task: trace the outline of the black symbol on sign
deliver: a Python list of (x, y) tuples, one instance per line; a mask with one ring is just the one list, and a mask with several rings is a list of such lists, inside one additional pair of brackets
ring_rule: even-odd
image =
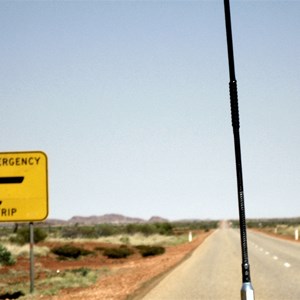
[(14, 177), (0, 177), (0, 184), (18, 184), (23, 182), (24, 178), (23, 176), (16, 176)]
[[(0, 177), (0, 184), (18, 184), (23, 182), (24, 178), (24, 176), (15, 176), (13, 177)], [(2, 202), (0, 199), (0, 204), (1, 206)]]

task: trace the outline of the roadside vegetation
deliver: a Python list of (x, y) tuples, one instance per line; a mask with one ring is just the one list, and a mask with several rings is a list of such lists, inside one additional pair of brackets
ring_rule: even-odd
[[(247, 223), (247, 227), (250, 229), (256, 229), (262, 231), (266, 233), (274, 234), (279, 236), (286, 237), (292, 239), (294, 239), (295, 235), (295, 231), (298, 229), (300, 236), (300, 217), (298, 218), (285, 218), (263, 219), (248, 219)], [(231, 220), (232, 227), (237, 228), (239, 227), (239, 222), (235, 220)]]
[[(108, 268), (100, 267), (97, 269), (85, 268), (78, 268), (53, 271), (49, 270), (44, 270), (43, 277), (35, 280), (35, 290), (33, 294), (29, 294), (28, 271), (19, 271), (11, 270), (1, 275), (1, 281), (4, 282), (10, 281), (11, 283), (5, 285), (5, 288), (1, 285), (0, 299), (16, 299), (17, 297), (11, 298), (15, 295), (25, 296), (26, 297), (21, 299), (38, 299), (42, 296), (49, 296), (56, 295), (60, 290), (70, 288), (82, 288), (87, 287), (95, 283), (101, 276), (105, 276), (111, 272)], [(14, 278), (22, 278), (23, 280), (12, 281)]]
[[(38, 299), (42, 295), (56, 295), (61, 289), (84, 287), (92, 285), (101, 277), (112, 273), (114, 269), (112, 267), (114, 262), (119, 264), (131, 259), (145, 260), (157, 255), (163, 255), (168, 247), (187, 243), (190, 231), (194, 237), (201, 232), (207, 232), (218, 227), (219, 221), (198, 221), (176, 222), (125, 224), (109, 224), (83, 225), (77, 224), (65, 226), (50, 226), (45, 223), (35, 224), (34, 230), (35, 284), (35, 291), (33, 295), (29, 294), (29, 232), (28, 224), (0, 224), (0, 274), (1, 278), (0, 291), (0, 299), (10, 298), (14, 295), (25, 295), (23, 299)], [(255, 229), (293, 239), (295, 230), (300, 228), (300, 217), (291, 219), (249, 219), (247, 223), (248, 229)], [(230, 220), (231, 227), (239, 227), (238, 221)], [(43, 261), (48, 261), (48, 268), (43, 265)], [(53, 268), (51, 264), (56, 264), (57, 268)], [(93, 263), (87, 264), (88, 260)], [(69, 266), (64, 268), (65, 263)]]
[(12, 255), (10, 251), (4, 246), (0, 244), (0, 265), (8, 266), (13, 265), (15, 264), (15, 260)]
[[(8, 298), (12, 295), (26, 295), (24, 299), (35, 299), (34, 296), (46, 295), (56, 295), (61, 289), (81, 287), (86, 287), (95, 283), (99, 278), (112, 272), (109, 266), (102, 265), (106, 261), (125, 261), (132, 257), (136, 259), (144, 259), (165, 253), (167, 247), (187, 243), (189, 232), (193, 232), (194, 237), (200, 232), (206, 232), (219, 226), (217, 221), (202, 221), (204, 222), (151, 223), (127, 224), (123, 225), (109, 224), (85, 225), (76, 224), (71, 226), (51, 226), (41, 223), (34, 225), (35, 291), (33, 295), (29, 295), (29, 229), (28, 224), (0, 224), (0, 274), (1, 278), (0, 293), (0, 299)], [(41, 262), (46, 260), (63, 266), (54, 270), (49, 262), (47, 268)], [(89, 265), (84, 264), (88, 259), (97, 262)], [(64, 261), (72, 267), (63, 267)], [(92, 248), (86, 245), (94, 245)]]

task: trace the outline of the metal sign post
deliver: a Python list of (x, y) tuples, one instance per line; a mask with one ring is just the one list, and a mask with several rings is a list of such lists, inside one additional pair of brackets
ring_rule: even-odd
[(30, 237), (30, 293), (33, 293), (34, 289), (34, 247), (34, 231), (33, 222), (31, 222), (29, 223)]
[(241, 149), (240, 144), (240, 138), (239, 129), (240, 125), (239, 120), (238, 95), (237, 90), (237, 84), (235, 74), (233, 48), (232, 35), (230, 11), (230, 5), (229, 0), (224, 0), (225, 19), (226, 27), (227, 40), (228, 54), (229, 68), (230, 80), (229, 84), (231, 107), (231, 111), (232, 123), (234, 138), (235, 156), (236, 164), (237, 186), (239, 210), (240, 228), (240, 233), (242, 257), (242, 280), (243, 282), (241, 290), (241, 300), (254, 300), (254, 292), (250, 278), (250, 269), (248, 257), (247, 242), (246, 221), (245, 212), (244, 195), (242, 171)]

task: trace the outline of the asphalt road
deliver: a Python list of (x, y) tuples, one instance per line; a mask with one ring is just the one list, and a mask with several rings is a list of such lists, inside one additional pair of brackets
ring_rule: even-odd
[[(237, 230), (229, 229), (219, 229), (210, 236), (193, 254), (188, 260), (183, 263), (162, 280), (159, 284), (146, 295), (142, 300), (195, 300), (199, 299), (204, 300), (240, 300), (241, 276), (241, 255), (239, 233)], [(251, 271), (251, 279), (255, 292), (255, 300), (300, 300), (300, 245), (293, 242), (285, 241), (248, 231), (248, 247)]]

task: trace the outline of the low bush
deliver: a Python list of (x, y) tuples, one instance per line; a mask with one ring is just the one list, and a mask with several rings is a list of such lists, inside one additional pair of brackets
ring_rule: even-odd
[(120, 238), (120, 242), (122, 242), (124, 244), (129, 245), (130, 243), (130, 238), (127, 236), (123, 236)]
[(108, 248), (103, 251), (103, 255), (109, 258), (116, 259), (125, 258), (134, 253), (133, 250), (125, 246), (121, 246), (120, 248)]
[[(21, 245), (23, 245), (30, 242), (30, 233), (29, 228), (25, 227), (22, 228), (17, 231), (17, 235), (10, 238), (10, 242)], [(34, 228), (34, 243), (38, 243), (43, 241), (46, 239), (47, 235), (47, 234), (43, 229), (39, 228)]]
[(139, 245), (141, 246), (136, 246), (136, 249), (138, 249), (140, 253), (143, 257), (153, 256), (160, 255), (164, 253), (165, 253), (165, 248), (160, 246), (155, 246)]
[(84, 277), (88, 275), (88, 274), (91, 270), (87, 268), (83, 267), (82, 268), (70, 270), (70, 272), (77, 274), (79, 274), (79, 275)]
[(172, 224), (167, 222), (162, 222), (164, 223), (150, 223), (134, 224), (130, 224), (126, 225), (125, 230), (126, 233), (129, 234), (141, 233), (146, 236), (148, 236), (154, 234), (169, 235), (173, 234), (173, 226)]
[(15, 260), (12, 256), (11, 252), (7, 250), (7, 248), (0, 244), (0, 263), (1, 265), (5, 265), (7, 266), (15, 264)]
[(76, 259), (80, 257), (81, 256), (85, 256), (93, 253), (94, 252), (85, 249), (74, 246), (70, 244), (68, 244), (58, 247), (52, 249), (51, 252), (57, 255), (62, 259), (70, 258), (71, 259)]
[(79, 238), (86, 238), (91, 239), (95, 238), (112, 236), (113, 235), (122, 233), (122, 227), (118, 225), (112, 224), (102, 224), (87, 226), (80, 226), (76, 224), (77, 225), (71, 226), (66, 226), (61, 229), (61, 237), (64, 238), (68, 238), (72, 239)]
[[(59, 291), (64, 289), (81, 288), (90, 286), (95, 283), (99, 275), (101, 275), (105, 271), (98, 270), (94, 270), (87, 268), (83, 267), (78, 269), (65, 270), (60, 272), (53, 276), (50, 276), (42, 280), (38, 287), (42, 295), (49, 296), (56, 295)], [(48, 299), (52, 299), (52, 297), (45, 297)], [(44, 286), (43, 290), (42, 291), (41, 286)]]
[(107, 248), (100, 246), (98, 246), (94, 248), (94, 251), (99, 251), (100, 252), (105, 250)]

